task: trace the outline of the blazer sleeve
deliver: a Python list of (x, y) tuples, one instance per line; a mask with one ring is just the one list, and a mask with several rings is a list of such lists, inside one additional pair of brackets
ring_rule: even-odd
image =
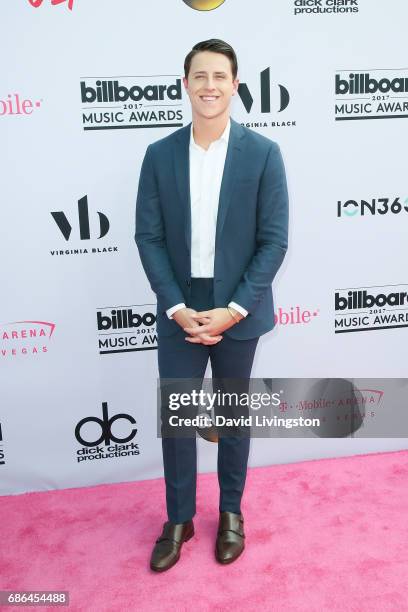
[(265, 290), (270, 286), (285, 256), (288, 245), (288, 193), (285, 169), (280, 149), (278, 143), (272, 142), (261, 178), (258, 195), (256, 233), (256, 249), (231, 299), (244, 307), (251, 314), (264, 294)]
[(184, 302), (185, 299), (175, 277), (166, 246), (164, 225), (161, 210), (157, 183), (152, 158), (151, 145), (148, 145), (141, 168), (136, 204), (135, 227), (135, 240), (143, 267), (151, 287), (162, 307), (163, 312), (176, 304)]

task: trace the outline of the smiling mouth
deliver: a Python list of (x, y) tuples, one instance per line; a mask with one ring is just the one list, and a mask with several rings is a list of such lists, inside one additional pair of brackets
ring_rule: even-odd
[(200, 96), (200, 99), (204, 101), (205, 102), (210, 102), (215, 101), (220, 97), (218, 96)]

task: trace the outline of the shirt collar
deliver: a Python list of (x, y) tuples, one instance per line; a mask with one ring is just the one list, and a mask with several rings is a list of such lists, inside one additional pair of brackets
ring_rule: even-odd
[[(213, 141), (216, 142), (222, 141), (224, 142), (228, 145), (229, 138), (231, 125), (231, 121), (229, 117), (226, 127), (224, 131), (220, 137), (217, 141)], [(197, 148), (200, 150), (204, 150), (200, 146), (195, 143), (193, 133), (193, 123), (191, 123), (190, 136), (190, 146)]]

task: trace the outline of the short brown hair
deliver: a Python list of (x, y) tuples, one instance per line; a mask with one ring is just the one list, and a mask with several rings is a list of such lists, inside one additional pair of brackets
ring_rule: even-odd
[(197, 43), (187, 55), (184, 62), (184, 68), (185, 78), (187, 78), (190, 70), (192, 59), (197, 53), (204, 51), (209, 51), (222, 54), (229, 58), (231, 65), (233, 79), (236, 79), (238, 71), (238, 65), (236, 53), (232, 47), (227, 43), (219, 39), (210, 39), (208, 40)]

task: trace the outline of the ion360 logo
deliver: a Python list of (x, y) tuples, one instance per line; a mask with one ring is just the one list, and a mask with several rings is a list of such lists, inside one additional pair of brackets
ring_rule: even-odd
[(344, 201), (340, 200), (337, 201), (337, 218), (343, 217), (343, 218), (359, 216), (359, 217), (378, 216), (383, 216), (387, 214), (391, 214), (395, 215), (403, 212), (408, 213), (408, 197), (403, 198), (397, 197), (393, 197), (389, 198), (371, 198), (367, 200), (362, 199), (360, 200), (349, 199)]

